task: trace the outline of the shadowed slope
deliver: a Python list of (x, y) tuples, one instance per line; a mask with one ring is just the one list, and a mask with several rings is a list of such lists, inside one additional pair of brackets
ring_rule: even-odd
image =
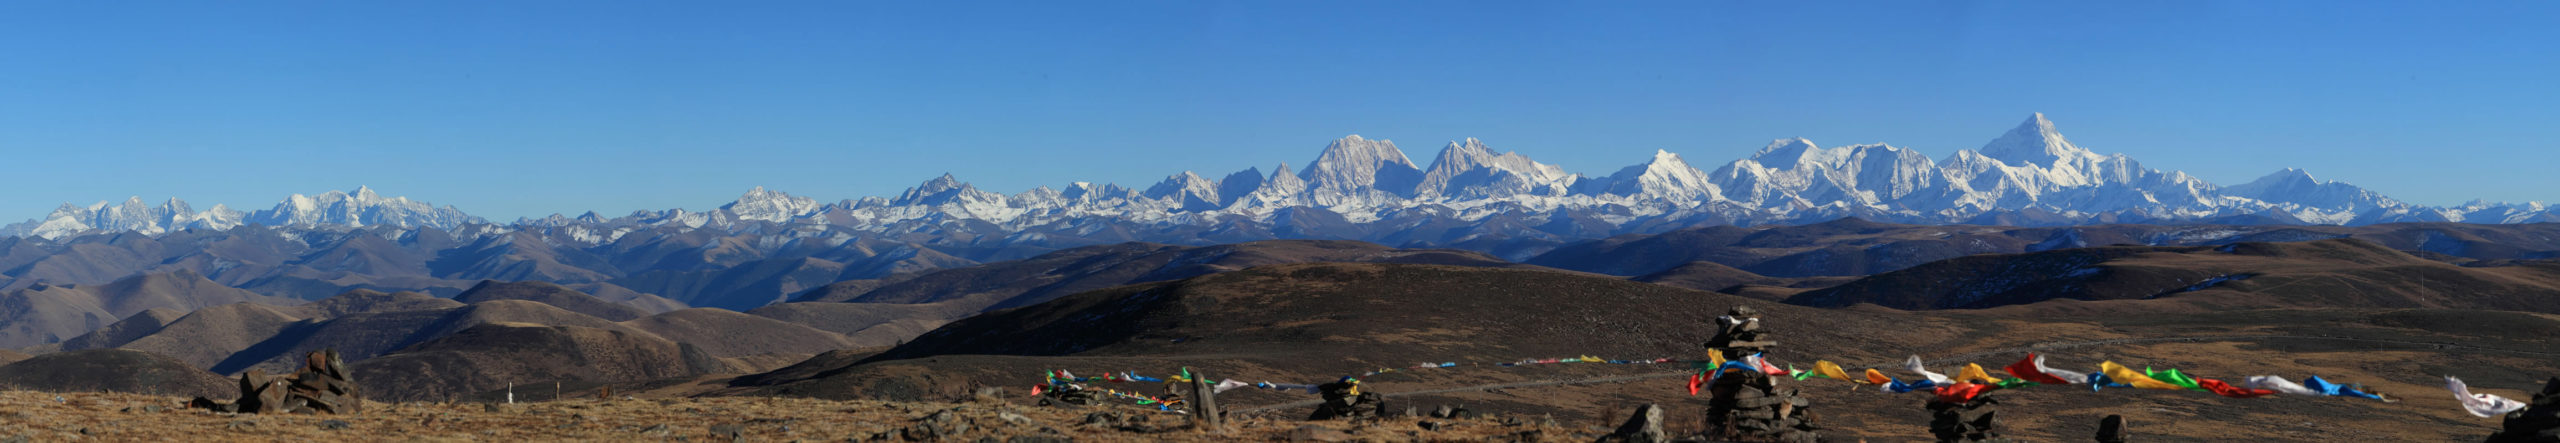
[(2051, 299), (2122, 300), (2159, 298), (2224, 307), (2461, 308), (2560, 313), (2560, 264), (2538, 263), (2477, 269), (2424, 259), (2371, 242), (2348, 238), (2294, 243), (2241, 243), (2215, 247), (2107, 247), (1965, 257), (1872, 276), (1833, 287), (1790, 296), (1789, 303), (1817, 306), (1843, 306), (1860, 302), (1904, 309), (1976, 308), (2033, 303)]
[(504, 388), (512, 384), (546, 384), (556, 381), (579, 382), (613, 382), (647, 380), (695, 375), (675, 343), (642, 333), (573, 326), (549, 326), (515, 323), (489, 323), (477, 325), (404, 349), (396, 353), (355, 363), (350, 370), (358, 374), (358, 382), (379, 401), (432, 401)]
[(0, 366), (0, 381), (15, 388), (61, 392), (120, 392), (178, 396), (221, 396), (227, 392), (235, 397), (238, 392), (234, 383), (221, 377), (167, 357), (140, 351), (117, 349), (96, 349), (41, 355)]

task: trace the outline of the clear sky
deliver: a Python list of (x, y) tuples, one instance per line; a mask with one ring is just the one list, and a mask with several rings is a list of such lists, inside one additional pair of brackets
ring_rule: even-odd
[(1214, 177), (1250, 166), (1304, 165), (1330, 140), (1350, 133), (1393, 140), (1424, 164), (1449, 140), (1471, 137), (1588, 175), (1603, 175), (1667, 148), (1706, 170), (1744, 156), (1774, 138), (1803, 136), (1825, 146), (1884, 141), (1939, 157), (1984, 143), (2036, 112), (2046, 112), (2077, 144), (2232, 185), (2290, 166), (2422, 204), (2560, 199), (2560, 2), (2248, 2), (1668, 2), (1022, 2), (681, 2), (463, 1), (441, 2), (0, 2), (0, 219), (36, 218), (62, 202), (181, 197), (201, 207), (267, 208), (286, 195), (358, 187), (450, 205), (499, 221), (544, 214), (715, 207), (758, 185), (826, 200), (893, 194), (945, 171), (995, 192), (1089, 180), (1142, 188), (1183, 169)]

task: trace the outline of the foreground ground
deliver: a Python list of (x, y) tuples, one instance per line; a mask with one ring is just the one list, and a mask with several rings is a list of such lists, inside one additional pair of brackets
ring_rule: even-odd
[(1188, 425), (1185, 416), (1132, 407), (1045, 408), (998, 402), (958, 403), (903, 403), (743, 397), (645, 400), (579, 400), (511, 404), (371, 404), (364, 414), (351, 416), (227, 414), (181, 408), (182, 399), (147, 395), (0, 391), (0, 441), (615, 441), (640, 440), (697, 441), (973, 441), (1041, 442), (1048, 441), (1263, 441), (1310, 437), (1347, 440), (1487, 440), (1588, 441), (1599, 434), (1596, 429), (1544, 425), (1532, 419), (1506, 424), (1497, 419), (1434, 420), (1434, 431), (1417, 426), (1423, 420), (1397, 420), (1366, 424), (1253, 419), (1239, 420), (1227, 434), (1204, 433)]

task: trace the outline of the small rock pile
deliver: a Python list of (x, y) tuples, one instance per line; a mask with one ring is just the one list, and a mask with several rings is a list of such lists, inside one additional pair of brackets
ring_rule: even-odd
[(1320, 385), (1317, 387), (1324, 401), (1307, 420), (1328, 420), (1342, 418), (1352, 419), (1382, 417), (1386, 415), (1387, 409), (1381, 396), (1374, 392), (1360, 392), (1357, 379), (1346, 377), (1344, 380)]
[(2487, 443), (2560, 443), (2560, 376), (2549, 380), (2540, 392), (2534, 394), (2528, 407), (2508, 414), (2504, 418), (2502, 430), (2489, 436)]
[(2008, 441), (1999, 437), (1996, 431), (1996, 414), (1998, 401), (1989, 394), (1975, 396), (1961, 403), (1932, 400), (1926, 403), (1932, 417), (1928, 430), (1941, 442), (1967, 442)]
[(1100, 404), (1102, 401), (1099, 393), (1078, 383), (1058, 383), (1052, 389), (1042, 393), (1038, 404), (1042, 406), (1086, 406)]
[(228, 402), (197, 396), (189, 406), (223, 412), (269, 414), (278, 413), (307, 413), (356, 414), (361, 412), (363, 402), (359, 387), (353, 381), (339, 354), (333, 350), (319, 350), (306, 355), (304, 368), (290, 376), (271, 376), (255, 369), (245, 372), (239, 380), (240, 398)]
[(1708, 402), (1707, 424), (1709, 436), (1717, 439), (1792, 442), (1819, 442), (1819, 427), (1809, 407), (1811, 401), (1799, 396), (1795, 389), (1777, 387), (1777, 378), (1754, 372), (1736, 370), (1723, 374), (1710, 389), (1715, 394)]

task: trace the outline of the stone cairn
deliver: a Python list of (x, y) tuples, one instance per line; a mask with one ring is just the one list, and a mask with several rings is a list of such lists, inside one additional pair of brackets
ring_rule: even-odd
[(304, 368), (290, 376), (271, 376), (254, 369), (245, 372), (239, 380), (240, 398), (226, 402), (198, 396), (190, 402), (190, 407), (208, 409), (221, 412), (268, 414), (293, 413), (359, 414), (363, 403), (360, 390), (345, 367), (340, 355), (335, 350), (321, 350), (307, 354)]
[(1996, 414), (1998, 401), (1989, 394), (1981, 394), (1961, 403), (1942, 401), (1933, 397), (1926, 405), (1932, 416), (1928, 431), (1940, 442), (1972, 442), (2009, 441), (1999, 437), (1996, 431)]
[(2528, 407), (2508, 414), (2504, 418), (2502, 430), (2489, 436), (2486, 441), (2490, 443), (2560, 443), (2560, 376), (2547, 380), (2546, 386), (2539, 392), (2533, 395)]
[(1324, 401), (1310, 416), (1308, 420), (1328, 420), (1342, 418), (1352, 419), (1382, 417), (1386, 415), (1386, 407), (1380, 395), (1374, 392), (1360, 392), (1359, 381), (1351, 377), (1345, 377), (1341, 380), (1316, 386)]
[[(1722, 373), (1708, 388), (1707, 437), (1720, 440), (1806, 442), (1820, 441), (1819, 428), (1809, 406), (1809, 400), (1799, 396), (1796, 389), (1778, 387), (1779, 379), (1753, 371), (1736, 370)], [(1776, 344), (1759, 324), (1757, 311), (1747, 306), (1737, 306), (1715, 321), (1719, 331), (1704, 346), (1735, 359), (1765, 352)]]
[(1079, 383), (1061, 381), (1053, 384), (1050, 389), (1041, 394), (1038, 404), (1042, 406), (1088, 406), (1102, 403), (1099, 392), (1090, 389)]

